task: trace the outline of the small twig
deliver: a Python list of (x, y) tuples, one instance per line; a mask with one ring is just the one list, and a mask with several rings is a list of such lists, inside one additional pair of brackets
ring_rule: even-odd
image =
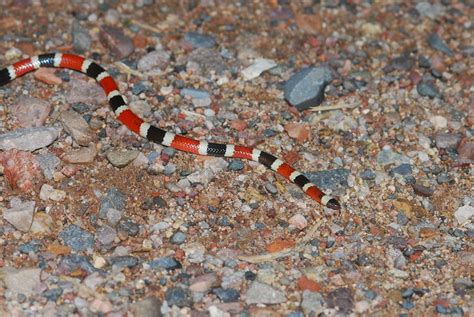
[(289, 249), (284, 249), (278, 252), (271, 253), (267, 253), (256, 255), (244, 256), (246, 255), (240, 256), (239, 255), (239, 259), (243, 261), (256, 264), (259, 263), (270, 261), (289, 256), (295, 252), (295, 251), (294, 247)]
[(161, 29), (154, 27), (139, 21), (133, 19), (131, 22), (132, 23), (141, 28), (149, 31), (157, 33), (161, 33), (162, 31)]
[(340, 102), (340, 103), (333, 105), (326, 106), (316, 107), (311, 108), (310, 111), (316, 112), (323, 111), (328, 111), (342, 109), (348, 108), (351, 109), (356, 107), (359, 105), (351, 105)]
[(138, 71), (134, 70), (125, 64), (121, 62), (115, 62), (114, 65), (116, 65), (118, 68), (129, 76), (132, 75), (142, 78), (146, 76), (142, 73)]

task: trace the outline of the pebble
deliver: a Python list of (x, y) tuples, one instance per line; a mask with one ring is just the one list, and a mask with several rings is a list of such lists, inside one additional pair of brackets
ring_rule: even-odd
[(215, 46), (216, 44), (214, 37), (209, 35), (196, 32), (187, 32), (184, 37), (184, 41), (189, 44), (194, 48), (211, 48)]
[(110, 259), (109, 262), (114, 266), (120, 268), (126, 268), (124, 267), (131, 268), (136, 267), (140, 262), (139, 258), (132, 256), (126, 255), (124, 256), (117, 256)]
[(349, 288), (339, 288), (335, 290), (328, 293), (327, 298), (327, 305), (331, 308), (337, 308), (339, 313), (346, 314), (350, 313), (354, 307), (353, 299), (353, 295)]
[(41, 268), (25, 268), (17, 269), (9, 267), (5, 267), (0, 269), (0, 276), (3, 280), (7, 289), (15, 293), (20, 293), (25, 295), (34, 294), (38, 288), (39, 283), (40, 285), (40, 280)]
[(250, 80), (254, 79), (258, 77), (264, 72), (273, 68), (277, 66), (276, 62), (270, 59), (261, 58), (257, 58), (250, 66), (242, 70), (241, 73), (245, 81), (246, 80)]
[(446, 129), (444, 128), (446, 128), (448, 124), (448, 120), (445, 117), (441, 116), (432, 116), (431, 118), (430, 116), (430, 121), (433, 125), (436, 130)]
[(267, 284), (262, 283), (254, 280), (250, 286), (245, 295), (245, 301), (248, 305), (255, 304), (277, 304), (282, 303), (286, 301), (286, 296), (282, 291), (278, 290)]
[(438, 133), (435, 135), (435, 139), (436, 147), (439, 149), (453, 149), (457, 148), (461, 140), (461, 136), (459, 134), (455, 133)]
[(82, 27), (79, 21), (78, 20), (74, 20), (72, 24), (72, 43), (74, 52), (81, 54), (86, 53), (84, 52), (89, 52), (92, 44), (92, 39), (89, 33), (88, 29)]
[(331, 70), (325, 67), (309, 67), (301, 70), (295, 74), (285, 83), (284, 90), (284, 97), (289, 103), (300, 111), (302, 111), (312, 107), (315, 107), (322, 103), (324, 96), (324, 89), (332, 79)]
[(33, 240), (31, 241), (23, 244), (18, 247), (18, 249), (21, 253), (28, 254), (31, 252), (32, 253), (37, 253), (41, 247), (42, 245), (41, 241), (37, 240)]
[(118, 224), (117, 225), (117, 230), (124, 232), (125, 232), (130, 236), (137, 236), (139, 232), (140, 229), (138, 224), (133, 221), (133, 220), (129, 218), (125, 218), (121, 220), (120, 220)]
[(128, 165), (135, 160), (138, 156), (140, 152), (139, 151), (131, 150), (111, 150), (106, 152), (106, 156), (108, 161), (115, 167), (122, 168)]
[(182, 268), (182, 267), (181, 263), (174, 258), (170, 257), (159, 257), (148, 263), (151, 269), (162, 268), (168, 270), (174, 270)]
[(413, 173), (411, 164), (410, 164), (404, 163), (406, 164), (402, 164), (394, 168), (389, 171), (389, 175), (393, 177), (397, 174), (403, 176), (411, 175)]
[(66, 151), (61, 157), (62, 160), (67, 163), (76, 164), (83, 164), (92, 163), (94, 160), (97, 154), (97, 150), (95, 144), (91, 144), (87, 147), (82, 147), (78, 149)]
[(107, 99), (102, 88), (96, 83), (78, 79), (70, 82), (70, 89), (68, 89), (66, 96), (66, 100), (68, 104), (84, 103), (90, 106), (92, 110), (98, 107), (100, 103)]
[(95, 236), (96, 240), (102, 245), (106, 246), (112, 244), (117, 237), (117, 233), (116, 233), (115, 229), (107, 225), (104, 225), (97, 229)]
[(137, 65), (137, 69), (142, 72), (147, 72), (151, 74), (160, 74), (166, 69), (170, 62), (170, 54), (163, 50), (156, 50), (147, 54), (140, 58)]
[(440, 93), (438, 89), (433, 81), (425, 80), (423, 80), (418, 83), (416, 87), (417, 91), (421, 96), (433, 98), (441, 96), (440, 95)]
[(325, 302), (323, 297), (319, 292), (315, 292), (307, 290), (306, 289), (303, 293), (303, 298), (301, 304), (301, 308), (302, 308), (305, 315), (309, 316), (313, 313), (316, 317), (317, 316), (324, 312), (324, 308)]
[(182, 90), (181, 88), (180, 94), (181, 96), (193, 99), (206, 99), (210, 98), (210, 93), (204, 90), (191, 88), (183, 88)]
[(124, 212), (122, 211), (124, 210), (119, 210), (114, 208), (110, 208), (107, 210), (107, 214), (106, 217), (107, 221), (110, 225), (115, 226), (118, 224), (122, 217)]
[(119, 60), (123, 59), (133, 53), (135, 49), (133, 42), (129, 37), (124, 34), (120, 28), (106, 25), (103, 25), (100, 29), (99, 36), (101, 44), (102, 44)]
[(245, 163), (240, 160), (233, 160), (229, 162), (228, 169), (231, 170), (238, 171), (243, 169), (245, 165), (243, 164)]
[(158, 297), (154, 296), (149, 296), (132, 304), (131, 309), (134, 315), (138, 317), (161, 317), (163, 316), (161, 312), (162, 302)]
[(427, 41), (430, 46), (431, 47), (436, 50), (441, 52), (444, 53), (449, 56), (453, 56), (454, 54), (452, 50), (447, 46), (438, 34), (434, 33), (433, 33), (428, 37)]
[(216, 50), (212, 49), (201, 48), (197, 48), (190, 53), (188, 60), (187, 69), (192, 71), (195, 70), (199, 74), (210, 77), (214, 74), (221, 75), (227, 70), (227, 66), (223, 58)]
[(7, 221), (14, 227), (18, 230), (25, 232), (28, 232), (31, 226), (32, 225), (36, 202), (34, 201), (22, 201), (18, 197), (13, 197), (10, 201), (10, 208), (3, 210), (3, 218)]
[(82, 116), (78, 113), (72, 110), (62, 111), (60, 118), (62, 124), (64, 128), (73, 138), (79, 145), (86, 146), (90, 143), (96, 141), (96, 136)]
[(369, 169), (366, 169), (359, 174), (359, 175), (362, 179), (367, 180), (373, 180), (377, 177), (376, 176), (375, 172)]
[(179, 307), (190, 307), (192, 304), (192, 296), (191, 292), (187, 289), (186, 289), (179, 287), (172, 287), (167, 290), (165, 296), (167, 302), (169, 306), (171, 306), (175, 305)]
[(403, 163), (410, 163), (410, 159), (406, 156), (395, 152), (393, 151), (389, 148), (385, 148), (377, 154), (377, 156), (376, 160), (378, 165), (384, 166), (388, 165), (395, 164), (399, 165)]
[(350, 174), (350, 170), (342, 168), (337, 169), (329, 170), (325, 170), (313, 172), (305, 173), (308, 179), (322, 189), (332, 189), (332, 190), (336, 189), (340, 186), (347, 187), (347, 181)]
[(221, 288), (217, 288), (213, 290), (213, 291), (219, 299), (225, 303), (232, 302), (237, 302), (240, 297), (240, 293), (238, 290), (231, 288), (225, 288), (227, 289)]
[(431, 19), (435, 19), (439, 16), (445, 12), (444, 7), (441, 5), (436, 3), (432, 4), (432, 3), (425, 1), (423, 1), (416, 4), (416, 9), (421, 16), (425, 16), (430, 18)]
[(186, 239), (186, 234), (180, 231), (178, 231), (174, 233), (171, 238), (171, 243), (179, 245), (183, 243)]
[(292, 216), (288, 221), (289, 224), (294, 226), (299, 229), (302, 230), (307, 227), (308, 223), (308, 222), (304, 216), (300, 214), (295, 214), (297, 215)]
[(34, 151), (38, 149), (47, 147), (51, 144), (57, 139), (59, 135), (59, 131), (54, 127), (40, 127), (36, 128), (25, 128), (17, 129), (12, 132), (8, 132), (0, 135), (0, 149), (3, 150), (16, 149), (22, 151)]
[(72, 272), (78, 269), (79, 269), (83, 270), (89, 274), (91, 274), (97, 271), (97, 270), (90, 262), (88, 258), (88, 257), (75, 254), (71, 254), (63, 257), (60, 265), (65, 273), (70, 272)]
[(264, 186), (265, 186), (265, 188), (269, 193), (273, 194), (277, 194), (278, 192), (278, 190), (276, 186), (269, 182), (266, 182)]
[(59, 202), (63, 201), (66, 197), (66, 192), (62, 190), (54, 189), (51, 185), (47, 184), (43, 184), (41, 187), (39, 196), (42, 201), (51, 200)]
[(207, 273), (209, 274), (204, 274), (198, 276), (192, 280), (191, 280), (189, 288), (192, 292), (201, 292), (201, 293), (209, 291), (214, 284), (216, 284), (217, 280), (217, 275), (214, 273)]
[(429, 197), (433, 195), (434, 194), (434, 190), (430, 188), (420, 184), (412, 184), (412, 187), (415, 193), (416, 194), (420, 196), (427, 197)]
[(19, 97), (17, 102), (13, 104), (11, 108), (11, 112), (18, 122), (20, 127), (24, 128), (41, 127), (44, 123), (52, 109), (52, 107), (50, 103), (44, 100), (37, 98), (23, 95)]
[(56, 288), (50, 289), (43, 292), (41, 295), (50, 301), (56, 302), (63, 292), (63, 289), (58, 287)]
[(469, 222), (474, 216), (474, 207), (472, 206), (466, 205), (460, 207), (454, 212), (454, 216), (458, 224), (463, 225)]
[(44, 177), (49, 180), (53, 179), (54, 173), (61, 162), (59, 158), (55, 155), (52, 153), (48, 151), (46, 151), (36, 156), (36, 159), (39, 165), (43, 172)]
[(93, 247), (95, 242), (94, 237), (92, 234), (84, 230), (78, 226), (73, 224), (68, 226), (59, 233), (59, 237), (63, 240), (64, 244), (68, 246), (73, 250), (77, 252), (84, 251), (88, 249)]
[(109, 210), (109, 208), (114, 208), (114, 209), (122, 211), (125, 207), (125, 201), (126, 197), (121, 191), (116, 188), (111, 188), (107, 191), (106, 195), (101, 198), (101, 200), (99, 210), (99, 217), (102, 219), (107, 219), (107, 214)]

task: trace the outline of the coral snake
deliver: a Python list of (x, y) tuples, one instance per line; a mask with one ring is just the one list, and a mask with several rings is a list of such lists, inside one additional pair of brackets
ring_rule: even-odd
[(329, 208), (337, 210), (341, 208), (339, 203), (336, 199), (324, 194), (319, 188), (300, 172), (276, 157), (263, 151), (244, 146), (228, 144), (221, 144), (195, 140), (187, 137), (169, 132), (149, 124), (132, 112), (125, 99), (121, 94), (115, 81), (101, 66), (89, 59), (71, 54), (52, 53), (40, 55), (25, 59), (5, 68), (0, 71), (0, 87), (19, 77), (42, 67), (65, 68), (81, 72), (96, 80), (104, 90), (110, 105), (118, 120), (132, 131), (153, 142), (185, 152), (201, 155), (246, 159), (258, 162), (271, 169), (297, 185), (308, 195), (313, 199)]

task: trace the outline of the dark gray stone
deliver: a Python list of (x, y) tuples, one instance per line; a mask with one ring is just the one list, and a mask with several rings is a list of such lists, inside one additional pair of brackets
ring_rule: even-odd
[(317, 106), (322, 103), (324, 96), (324, 89), (329, 84), (332, 79), (331, 70), (326, 67), (309, 67), (301, 70), (295, 74), (285, 83), (284, 90), (284, 97), (289, 103), (300, 111)]
[(94, 236), (90, 233), (84, 230), (76, 225), (71, 225), (66, 228), (60, 232), (59, 237), (63, 240), (64, 244), (68, 246), (73, 250), (78, 252), (83, 251), (94, 246)]
[(437, 33), (433, 33), (428, 37), (427, 41), (430, 46), (434, 49), (446, 54), (449, 56), (453, 56), (454, 54), (452, 50), (448, 47), (440, 37)]

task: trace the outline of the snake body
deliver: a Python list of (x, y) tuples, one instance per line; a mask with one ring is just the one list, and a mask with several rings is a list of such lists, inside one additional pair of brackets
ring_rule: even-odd
[(282, 160), (266, 152), (251, 147), (229, 144), (220, 144), (197, 140), (170, 132), (154, 126), (146, 122), (134, 113), (127, 105), (126, 99), (121, 94), (116, 83), (106, 70), (92, 60), (74, 54), (50, 53), (27, 58), (0, 70), (0, 87), (17, 78), (42, 67), (64, 68), (81, 72), (96, 80), (103, 89), (107, 97), (109, 104), (118, 120), (132, 131), (153, 142), (182, 151), (199, 155), (246, 159), (258, 162), (276, 172), (297, 185), (309, 196), (316, 201), (329, 208), (339, 210), (341, 206), (336, 199), (324, 193), (304, 175)]

